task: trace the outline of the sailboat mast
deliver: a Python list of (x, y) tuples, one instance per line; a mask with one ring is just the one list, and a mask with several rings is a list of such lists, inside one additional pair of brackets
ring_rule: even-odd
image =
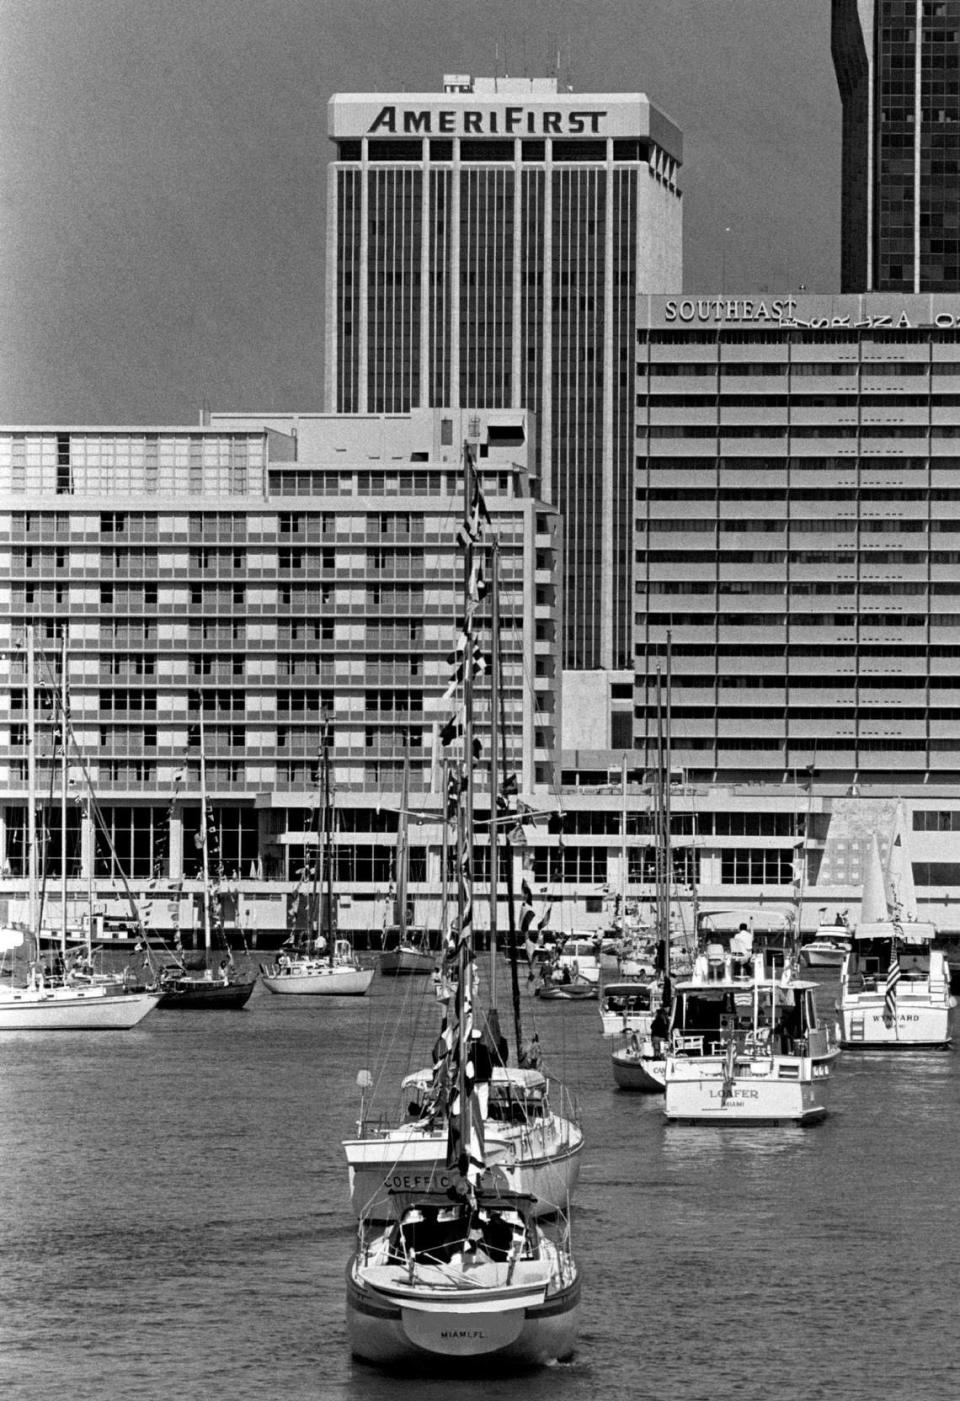
[(402, 948), (406, 944), (407, 926), (408, 852), (409, 814), (409, 755), (405, 755), (403, 763), (400, 811), (398, 822), (398, 834), (396, 876), (396, 921), (398, 928), (398, 946)]
[(626, 906), (627, 872), (628, 860), (627, 851), (627, 756), (624, 752), (621, 770), (621, 799), (620, 832), (621, 845), (620, 860), (620, 937), (624, 938), (626, 931)]
[[(463, 715), (464, 778), (460, 800), (458, 841), (459, 895), (457, 1018), (457, 1096), (459, 1105), (461, 1140), (461, 1175), (466, 1176), (469, 1171), (469, 1146), (473, 1139), (472, 1106), (468, 1083), (468, 1067), (470, 1063), (472, 1023), (473, 882), (474, 796), (473, 651), (475, 601), (472, 596), (474, 568), (474, 540), (469, 535), (464, 554), (464, 608)], [(469, 445), (464, 443), (464, 519), (470, 522), (474, 482), (474, 467)]]
[(67, 635), (67, 627), (64, 622), (62, 634), (61, 664), (60, 714), (61, 764), (61, 953), (61, 957), (65, 967), (67, 947), (67, 734), (68, 688), (67, 670), (68, 666)]
[(201, 830), (202, 892), (203, 906), (204, 947), (208, 954), (211, 947), (210, 909), (208, 858), (208, 825), (204, 722), (203, 709), (203, 699), (201, 694), (199, 710), (200, 764)]
[(449, 813), (447, 807), (449, 799), (450, 765), (448, 758), (444, 757), (442, 767), (442, 799), (443, 805), (441, 858), (442, 862), (441, 879), (441, 910), (439, 938), (442, 968), (443, 955), (446, 953), (449, 922)]
[(328, 718), (324, 716), (322, 745), (323, 753), (324, 788), (324, 869), (326, 889), (326, 907), (323, 912), (324, 934), (328, 942), (328, 951), (330, 966), (334, 967), (335, 957), (335, 929), (333, 913), (333, 816), (330, 753), (330, 723)]
[(499, 861), (498, 810), (500, 735), (498, 700), (500, 694), (499, 613), (499, 546), (495, 539), (491, 545), (491, 678), (490, 701), (490, 806), (489, 845), (490, 920), (489, 950), (490, 958), (489, 983), (489, 1004), (491, 1009), (497, 1009), (497, 966)]
[(36, 938), (36, 958), (40, 961), (40, 932), (37, 926), (37, 889), (38, 879), (36, 809), (37, 776), (36, 765), (36, 691), (34, 630), (31, 624), (26, 627), (27, 731), (28, 786), (27, 831), (28, 918), (31, 934)]
[(659, 663), (656, 669), (656, 775), (654, 789), (655, 871), (655, 888), (656, 924), (658, 943), (663, 942), (665, 971), (669, 972), (669, 939), (664, 932), (664, 879), (665, 853), (663, 779), (664, 750), (663, 741), (663, 717), (661, 674)]
[(671, 636), (668, 630), (667, 637), (665, 702), (663, 709), (663, 837), (664, 863), (664, 921), (668, 969), (671, 937), (671, 898), (673, 882), (673, 868), (671, 838), (671, 768), (672, 764), (671, 743), (671, 699), (672, 679)]

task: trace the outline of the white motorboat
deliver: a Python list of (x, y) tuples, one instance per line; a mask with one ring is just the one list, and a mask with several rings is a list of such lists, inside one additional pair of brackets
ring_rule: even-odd
[(745, 958), (697, 956), (694, 979), (677, 984), (670, 1020), (670, 1038), (665, 1071), (665, 1116), (668, 1122), (686, 1124), (811, 1124), (826, 1116), (830, 1067), (826, 1031), (819, 1026), (814, 1003), (815, 984), (781, 976), (780, 969), (761, 952)]
[(918, 920), (911, 862), (906, 847), (906, 828), (902, 806), (898, 810), (886, 868), (881, 865), (878, 842), (874, 835), (865, 873), (859, 920), (853, 931), (851, 947), (842, 967), (838, 1005), (841, 1046), (859, 1049), (906, 1050), (944, 1048), (950, 1045), (949, 1012), (955, 1001), (950, 996), (950, 969), (943, 951), (932, 946), (937, 932), (932, 922)]
[(838, 1004), (840, 1045), (847, 1049), (911, 1050), (949, 1047), (951, 1040), (948, 1015), (952, 1004), (949, 967), (943, 951), (933, 947), (936, 930), (931, 922), (897, 922), (885, 920), (859, 924), (853, 934), (852, 945), (842, 968)]
[[(531, 1072), (504, 1071), (499, 1077), (491, 1056), (503, 1054), (488, 1017), (482, 1030), (473, 1021), (479, 983), (473, 947), (474, 898), (471, 861), (459, 862), (456, 996), (451, 1018), (435, 1048), (436, 1068), (429, 1075), (430, 1106), (435, 1122), (421, 1125), (447, 1140), (441, 1167), (450, 1185), (439, 1193), (413, 1173), (389, 1199), (392, 1219), (383, 1224), (372, 1210), (361, 1210), (357, 1249), (347, 1267), (346, 1320), (351, 1351), (363, 1360), (389, 1367), (409, 1367), (419, 1376), (431, 1369), (525, 1368), (553, 1363), (571, 1356), (576, 1341), (581, 1281), (570, 1247), (568, 1222), (562, 1204), (551, 1230), (533, 1216), (534, 1200), (511, 1191), (501, 1167), (489, 1163), (511, 1140), (513, 1109), (525, 1113), (535, 1093), (546, 1089)], [(489, 518), (467, 447), (468, 509), (461, 535), (465, 550), (465, 609), (453, 689), (462, 682), (463, 763), (469, 775), (456, 794), (458, 850), (472, 850), (474, 839), (472, 766), (475, 762), (472, 703), (475, 615), (481, 599), (473, 548)], [(500, 1124), (491, 1111), (499, 1104), (511, 1117)], [(495, 1130), (497, 1143), (486, 1144), (487, 1123)], [(491, 696), (491, 713), (496, 714), (496, 696)]]
[[(528, 1197), (533, 1215), (552, 1215), (567, 1206), (579, 1175), (584, 1135), (574, 1119), (555, 1113), (550, 1103), (548, 1080), (539, 1070), (493, 1066), (489, 1083), (481, 1088), (480, 1100), (487, 1163), (495, 1166), (509, 1191)], [(448, 1190), (454, 1178), (446, 1166), (448, 1139), (446, 1122), (437, 1105), (437, 1077), (435, 1071), (421, 1070), (405, 1078), (401, 1092), (406, 1112), (405, 1120), (393, 1126), (360, 1120), (357, 1137), (343, 1142), (349, 1171), (351, 1205), (356, 1216), (385, 1220), (392, 1210), (391, 1190)]]
[(334, 951), (331, 959), (319, 954), (289, 955), (282, 952), (273, 965), (261, 965), (262, 982), (270, 992), (283, 995), (360, 996), (366, 993), (375, 975), (374, 968), (363, 968), (355, 956), (348, 940), (340, 939), (334, 941)]
[(845, 926), (832, 925), (820, 927), (812, 939), (802, 945), (800, 951), (800, 962), (810, 968), (837, 968), (841, 967), (851, 946), (851, 936)]
[(660, 1004), (663, 992), (662, 980), (620, 980), (604, 984), (600, 992), (600, 1013), (603, 1037), (633, 1034), (643, 1038), (648, 1035), (655, 1011)]
[(562, 941), (556, 959), (556, 965), (561, 970), (568, 970), (572, 980), (598, 984), (600, 979), (600, 956), (598, 939), (591, 935), (585, 935), (574, 932)]

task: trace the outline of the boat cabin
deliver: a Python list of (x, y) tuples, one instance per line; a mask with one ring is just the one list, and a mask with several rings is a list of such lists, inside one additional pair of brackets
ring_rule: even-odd
[(805, 1053), (810, 1033), (817, 1025), (813, 984), (791, 984), (784, 987), (778, 980), (765, 983), (698, 985), (683, 985), (677, 989), (670, 1017), (669, 1036), (674, 1052), (702, 1056), (721, 1055), (731, 1043), (745, 1053), (794, 1055)]
[(654, 1005), (655, 997), (659, 990), (654, 982), (627, 981), (607, 984), (602, 990), (602, 1011), (625, 1016), (636, 1013), (652, 1012)]
[(844, 978), (851, 991), (872, 991), (884, 985), (894, 949), (902, 980), (910, 983), (930, 980), (932, 964), (942, 959), (942, 954), (932, 948), (935, 926), (928, 922), (906, 922), (895, 925), (890, 920), (858, 926), (845, 963)]
[(404, 1209), (392, 1231), (389, 1246), (389, 1260), (407, 1265), (447, 1265), (464, 1256), (485, 1257), (495, 1263), (521, 1258), (534, 1259), (539, 1255), (536, 1232), (529, 1229), (529, 1223), (522, 1212), (510, 1206), (501, 1206), (494, 1201), (488, 1206), (481, 1204), (475, 1207), (466, 1202), (452, 1202), (447, 1198), (438, 1202), (420, 1201)]

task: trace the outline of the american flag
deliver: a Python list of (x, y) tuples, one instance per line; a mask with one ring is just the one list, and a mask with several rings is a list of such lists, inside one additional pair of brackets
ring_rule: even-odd
[(896, 943), (894, 941), (891, 945), (891, 956), (884, 987), (884, 998), (883, 1021), (887, 1027), (893, 1026), (896, 1019), (897, 985), (900, 979), (901, 973), (897, 953)]

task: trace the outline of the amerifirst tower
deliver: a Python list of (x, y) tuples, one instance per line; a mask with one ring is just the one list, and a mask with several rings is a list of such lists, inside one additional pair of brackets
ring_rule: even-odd
[(328, 133), (337, 150), (328, 170), (326, 293), (325, 407), (329, 412), (382, 414), (431, 407), (532, 410), (538, 428), (534, 452), (540, 494), (560, 509), (564, 520), (566, 666), (577, 671), (630, 668), (637, 294), (678, 291), (682, 281), (681, 138), (677, 127), (641, 93), (572, 93), (552, 78), (478, 78), (445, 76), (442, 93), (334, 94), (328, 107)]

